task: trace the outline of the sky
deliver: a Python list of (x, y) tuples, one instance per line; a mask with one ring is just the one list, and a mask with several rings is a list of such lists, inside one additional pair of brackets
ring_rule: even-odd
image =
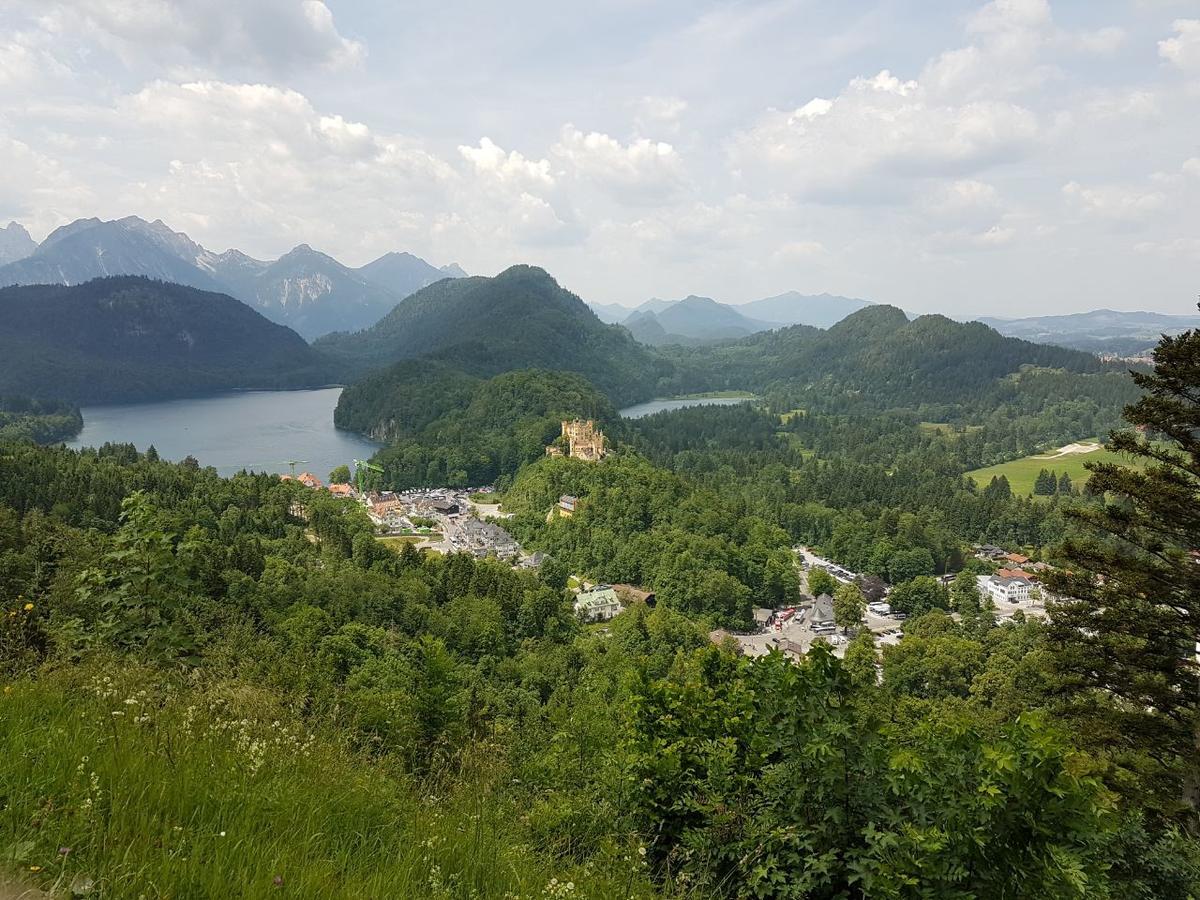
[(394, 249), (490, 275), (518, 261), (542, 266), (586, 300), (626, 304), (696, 293), (734, 304), (791, 290), (835, 293), (955, 316), (1024, 316), (1108, 308), (1194, 312), (1200, 287), (1200, 0), (936, 0), (587, 0), (443, 0), (439, 3), (353, 0), (0, 0), (0, 222), (19, 221), (38, 239), (79, 216), (159, 218), (212, 250), (235, 248), (270, 259), (303, 242), (356, 266)]

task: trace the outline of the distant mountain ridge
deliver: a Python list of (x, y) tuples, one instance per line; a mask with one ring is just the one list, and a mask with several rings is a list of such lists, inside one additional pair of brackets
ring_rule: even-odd
[(1200, 326), (1200, 315), (1176, 315), (1145, 311), (1123, 311), (1101, 309), (1079, 313), (1011, 319), (982, 317), (978, 320), (1005, 335), (1037, 342), (1120, 356), (1144, 355), (1156, 344), (1162, 334), (1174, 335)]
[(778, 327), (777, 323), (760, 321), (743, 315), (738, 308), (720, 303), (710, 298), (691, 295), (676, 302), (659, 302), (656, 310), (653, 301), (633, 313), (623, 323), (639, 341), (652, 345), (672, 343), (685, 344), (700, 343), (737, 338)]
[(295, 331), (270, 321), (244, 303), (226, 295), (137, 276), (112, 276), (72, 286), (49, 284), (0, 288), (0, 393), (57, 398), (78, 403), (126, 402), (196, 395), (234, 389), (314, 387), (332, 380), (326, 363)]
[(722, 303), (711, 298), (692, 295), (675, 301), (654, 297), (632, 309), (616, 304), (590, 303), (602, 321), (623, 324), (640, 342), (654, 346), (676, 344), (691, 346), (743, 337), (747, 335), (791, 325), (808, 325), (826, 329), (851, 314), (872, 304), (868, 301), (827, 294), (807, 295), (793, 291), (743, 304)]
[[(233, 248), (223, 253), (213, 253), (160, 221), (148, 222), (134, 215), (115, 220), (81, 219), (59, 228), (31, 250), (20, 240), (25, 231), (0, 230), (0, 286), (24, 284), (76, 284), (108, 275), (140, 275), (232, 295), (277, 323), (288, 325), (309, 339), (331, 331), (360, 329), (374, 323), (409, 294), (440, 279), (462, 277), (462, 270), (455, 263), (439, 269), (411, 254), (391, 253), (355, 270), (303, 243), (275, 261), (258, 260)], [(15, 248), (7, 259), (5, 249), (11, 242)]]

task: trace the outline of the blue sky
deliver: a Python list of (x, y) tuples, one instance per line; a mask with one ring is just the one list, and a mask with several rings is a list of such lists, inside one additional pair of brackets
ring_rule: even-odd
[(586, 299), (626, 304), (696, 293), (735, 303), (788, 290), (839, 293), (954, 315), (1023, 315), (1109, 307), (1192, 312), (1200, 286), (1200, 8), (1198, 0), (926, 2), (648, 2), (644, 0), (413, 4), (303, 0), (0, 0), (0, 195), (0, 221), (20, 220), (37, 236), (80, 216), (160, 218), (207, 246), (272, 257), (303, 241), (356, 265), (395, 248), (488, 275), (518, 261), (542, 265)]

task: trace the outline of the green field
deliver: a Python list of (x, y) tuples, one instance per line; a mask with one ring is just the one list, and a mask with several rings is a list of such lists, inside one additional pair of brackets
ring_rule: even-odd
[(1129, 459), (1123, 455), (1102, 448), (1089, 452), (1065, 454), (1048, 458), (1053, 453), (1042, 453), (965, 473), (981, 488), (986, 487), (993, 477), (1002, 475), (1006, 476), (1015, 495), (1031, 495), (1036, 477), (1041, 469), (1052, 470), (1059, 478), (1064, 471), (1068, 473), (1074, 486), (1078, 489), (1084, 484), (1089, 476), (1085, 462), (1113, 462), (1132, 465)]

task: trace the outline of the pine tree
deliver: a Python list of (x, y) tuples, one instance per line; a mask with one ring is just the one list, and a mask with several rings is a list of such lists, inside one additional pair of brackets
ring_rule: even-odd
[(1109, 447), (1142, 464), (1144, 468), (1108, 463), (1090, 463), (1089, 491), (1105, 501), (1070, 513), (1084, 525), (1089, 536), (1064, 545), (1065, 573), (1051, 578), (1050, 589), (1072, 599), (1052, 605), (1050, 630), (1056, 665), (1072, 705), (1087, 721), (1087, 731), (1118, 752), (1138, 751), (1161, 764), (1166, 783), (1159, 781), (1160, 801), (1181, 797), (1194, 815), (1200, 793), (1200, 770), (1197, 733), (1200, 688), (1196, 649), (1200, 631), (1200, 503), (1200, 329), (1174, 337), (1164, 336), (1154, 352), (1154, 372), (1131, 374), (1145, 394), (1125, 411), (1125, 419), (1139, 430), (1112, 433)]
[(1070, 495), (1073, 491), (1072, 482), (1068, 472), (1064, 471), (1058, 480), (1058, 485), (1057, 489), (1059, 494)]
[(1052, 495), (1055, 491), (1056, 484), (1054, 476), (1047, 469), (1041, 469), (1036, 477), (1033, 491), (1035, 495), (1044, 496)]

